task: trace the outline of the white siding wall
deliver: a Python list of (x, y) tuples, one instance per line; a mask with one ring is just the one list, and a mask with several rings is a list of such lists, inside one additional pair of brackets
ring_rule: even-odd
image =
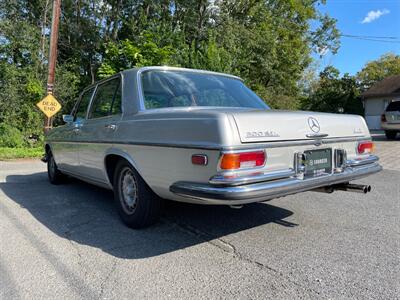
[(380, 122), (380, 117), (383, 113), (387, 105), (390, 103), (391, 99), (375, 98), (371, 98), (373, 99), (364, 99), (365, 118), (369, 129), (377, 130), (381, 129)]

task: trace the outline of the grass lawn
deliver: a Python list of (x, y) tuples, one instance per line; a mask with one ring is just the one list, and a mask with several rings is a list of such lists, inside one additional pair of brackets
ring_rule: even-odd
[(31, 148), (16, 148), (0, 147), (0, 160), (4, 160), (22, 158), (40, 158), (42, 157), (44, 153), (44, 149), (43, 147)]

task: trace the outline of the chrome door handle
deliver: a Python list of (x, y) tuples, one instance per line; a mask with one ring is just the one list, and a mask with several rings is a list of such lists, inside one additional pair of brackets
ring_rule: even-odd
[(107, 129), (114, 130), (112, 131), (116, 130), (117, 126), (118, 125), (112, 124), (109, 124), (105, 125), (105, 128)]

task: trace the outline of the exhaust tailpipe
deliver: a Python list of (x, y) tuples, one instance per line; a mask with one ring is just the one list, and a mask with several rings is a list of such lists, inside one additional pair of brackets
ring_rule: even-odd
[(242, 205), (230, 205), (230, 208), (233, 209), (240, 209), (244, 206)]
[(365, 194), (369, 192), (371, 192), (371, 186), (369, 185), (364, 185), (356, 184), (344, 183), (346, 184), (341, 184), (330, 186), (323, 187), (321, 188), (315, 189), (312, 191), (327, 193), (331, 193), (337, 190), (352, 192), (356, 192)]
[(371, 191), (371, 186), (369, 185), (351, 184), (349, 183), (347, 184), (339, 185), (335, 187), (335, 189), (345, 191), (362, 193), (365, 194)]

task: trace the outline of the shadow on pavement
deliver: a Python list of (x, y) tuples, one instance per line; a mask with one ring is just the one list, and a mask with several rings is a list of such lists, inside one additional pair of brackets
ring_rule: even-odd
[(79, 244), (97, 248), (111, 255), (122, 258), (142, 258), (155, 256), (185, 248), (208, 241), (219, 239), (223, 243), (224, 236), (269, 223), (275, 223), (289, 228), (298, 225), (283, 220), (293, 214), (291, 211), (263, 203), (248, 204), (238, 211), (224, 206), (206, 206), (186, 204), (167, 201), (161, 221), (153, 226), (143, 230), (133, 230), (128, 228), (121, 223), (114, 207), (112, 192), (75, 180), (71, 180), (65, 184), (57, 186), (51, 185), (47, 180), (47, 176), (45, 172), (26, 175), (8, 175), (5, 183), (0, 183), (1, 190), (11, 199), (26, 209), (40, 222), (57, 235)]

